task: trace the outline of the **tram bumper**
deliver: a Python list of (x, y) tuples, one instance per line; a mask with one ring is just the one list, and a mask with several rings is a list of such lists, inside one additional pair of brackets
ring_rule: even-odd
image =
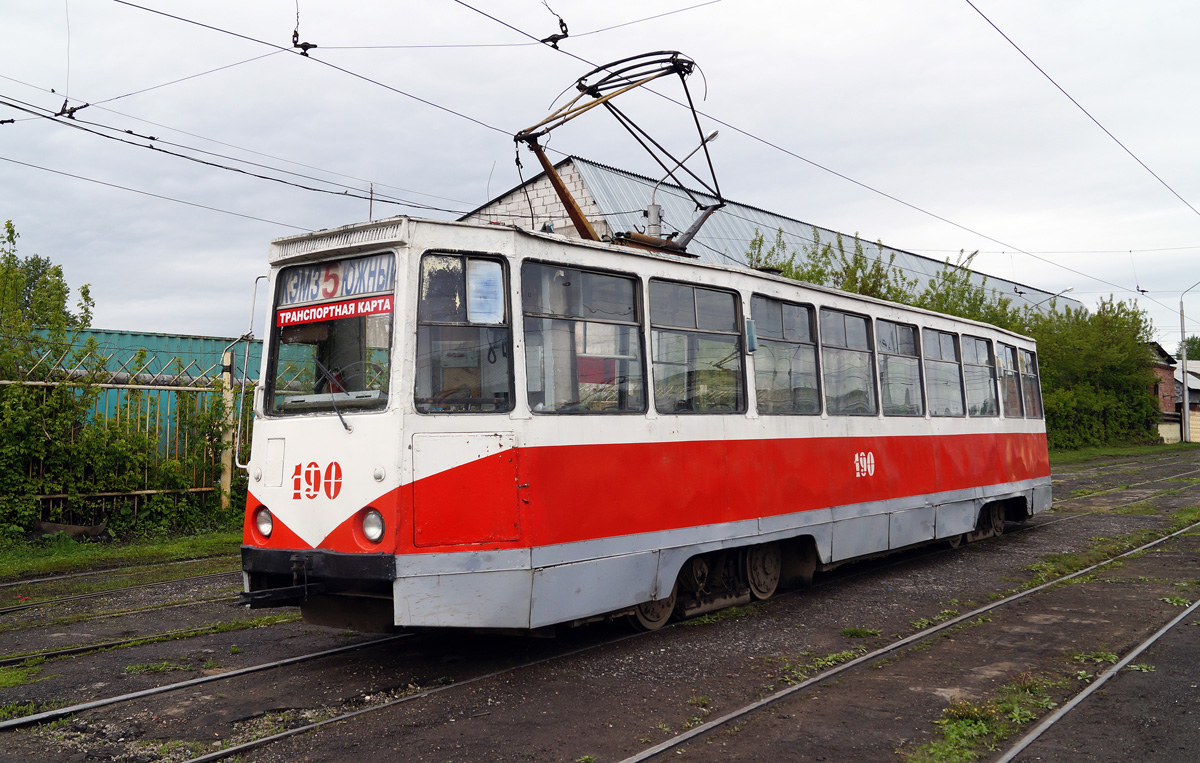
[(298, 605), (321, 595), (356, 592), (368, 594), (391, 591), (391, 582), (395, 577), (395, 557), (390, 554), (345, 553), (322, 550), (279, 550), (242, 546), (242, 566), (245, 578), (245, 589), (240, 595), (241, 603), (253, 608), (261, 608)]

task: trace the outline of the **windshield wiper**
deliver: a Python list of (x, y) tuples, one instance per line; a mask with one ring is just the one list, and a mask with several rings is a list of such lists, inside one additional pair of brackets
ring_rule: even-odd
[(322, 363), (314, 358), (314, 362), (317, 368), (325, 379), (329, 394), (330, 403), (339, 420), (347, 432), (353, 432), (352, 428), (346, 421), (336, 404), (335, 398), (334, 385), (341, 387), (342, 383), (338, 381)]

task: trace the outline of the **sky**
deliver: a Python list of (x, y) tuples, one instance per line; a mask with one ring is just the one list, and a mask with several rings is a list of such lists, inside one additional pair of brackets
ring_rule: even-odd
[[(355, 0), (171, 0), (3, 0), (0, 4), (0, 219), (15, 222), (21, 255), (42, 255), (63, 266), (70, 285), (91, 284), (97, 328), (227, 336), (248, 330), (253, 278), (266, 272), (267, 244), (280, 236), (399, 214), (451, 220), (519, 184), (512, 134), (543, 119), (575, 80), (600, 64), (655, 50), (679, 50), (698, 64), (689, 82), (704, 130), (721, 130), (709, 149), (726, 198), (941, 260), (978, 249), (974, 269), (1073, 297), (1093, 310), (1103, 297), (1138, 302), (1153, 322), (1156, 338), (1172, 353), (1180, 340), (1180, 293), (1200, 279), (1200, 58), (1194, 51), (1200, 4), (1178, 0), (1133, 3), (1104, 0), (911, 0), (907, 2), (780, 0), (546, 0)], [(597, 109), (553, 133), (548, 144), (554, 159), (568, 153), (654, 177), (661, 173), (612, 117)], [(681, 156), (698, 142), (689, 112), (644, 90), (625, 97), (621, 107)], [(1199, 286), (1183, 297), (1188, 333), (1200, 333)], [(560, 17), (569, 30), (558, 51), (534, 41), (558, 32)], [(306, 58), (292, 47), (293, 31), (315, 47)], [(680, 85), (663, 79), (655, 88), (677, 99)], [(522, 150), (525, 179), (535, 174), (536, 161)]]

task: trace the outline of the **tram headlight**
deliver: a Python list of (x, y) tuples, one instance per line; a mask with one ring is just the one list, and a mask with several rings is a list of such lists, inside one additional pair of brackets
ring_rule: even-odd
[(273, 518), (271, 512), (265, 507), (259, 507), (254, 514), (255, 525), (259, 533), (264, 537), (270, 538), (273, 528)]
[(383, 518), (379, 511), (372, 509), (364, 514), (362, 520), (362, 528), (364, 536), (370, 541), (374, 543), (380, 542), (384, 536), (385, 528), (385, 523)]

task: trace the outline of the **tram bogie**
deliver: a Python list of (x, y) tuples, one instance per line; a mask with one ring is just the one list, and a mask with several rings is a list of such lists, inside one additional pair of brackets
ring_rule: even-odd
[(994, 327), (739, 269), (508, 228), (398, 218), (279, 240), (271, 246), (272, 305), (255, 415), (243, 552), (247, 600), (253, 607), (299, 603), (307, 621), (371, 630), (400, 626), (532, 631), (628, 614), (641, 627), (770, 596), (780, 587), (806, 586), (818, 570), (920, 544), (981, 539), (1050, 506), (1049, 472), (1034, 343)]

